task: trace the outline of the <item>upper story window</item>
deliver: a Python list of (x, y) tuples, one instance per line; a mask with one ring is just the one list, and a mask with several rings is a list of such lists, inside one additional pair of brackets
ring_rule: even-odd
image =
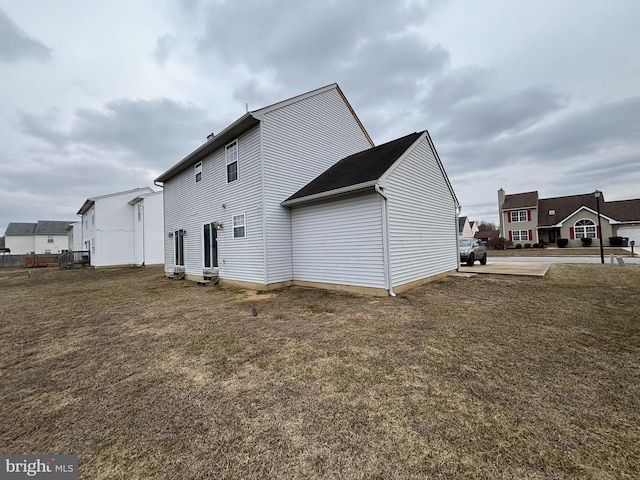
[(196, 182), (200, 182), (202, 178), (202, 162), (198, 162), (194, 167), (195, 179)]
[(525, 222), (529, 220), (528, 210), (521, 210), (519, 211), (514, 211), (510, 212), (510, 221), (513, 222)]
[(595, 223), (591, 220), (587, 219), (583, 219), (576, 222), (574, 226), (574, 234), (576, 239), (583, 238), (597, 238), (596, 231), (596, 227)]
[(226, 162), (227, 172), (227, 182), (229, 183), (234, 181), (238, 179), (238, 144), (237, 140), (226, 146), (225, 151)]
[(527, 241), (531, 240), (528, 230), (514, 230), (512, 231), (511, 232), (511, 240), (516, 241)]
[(54, 243), (54, 236), (52, 235), (48, 235), (47, 240), (48, 243)]
[(233, 216), (233, 238), (246, 238), (246, 219), (245, 214), (242, 214)]

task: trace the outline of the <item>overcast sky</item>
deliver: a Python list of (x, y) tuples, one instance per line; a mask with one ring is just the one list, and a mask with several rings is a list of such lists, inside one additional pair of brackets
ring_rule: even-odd
[(8, 223), (44, 220), (73, 220), (86, 198), (153, 184), (153, 179), (245, 112), (246, 103), (252, 110), (337, 81), (376, 145), (425, 128), (429, 130), (465, 214), (473, 220), (497, 221), (497, 190), (502, 187), (508, 194), (537, 190), (543, 198), (604, 190), (606, 200), (640, 198), (640, 2), (636, 0), (450, 0), (416, 1), (346, 0), (301, 1), (297, 0), (112, 0), (108, 2), (83, 2), (67, 0), (0, 0), (0, 235)]

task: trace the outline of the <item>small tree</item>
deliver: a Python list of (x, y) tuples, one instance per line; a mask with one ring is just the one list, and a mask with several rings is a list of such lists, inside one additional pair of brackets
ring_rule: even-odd
[(494, 223), (489, 222), (482, 220), (477, 223), (479, 231), (483, 231), (498, 230), (498, 226)]

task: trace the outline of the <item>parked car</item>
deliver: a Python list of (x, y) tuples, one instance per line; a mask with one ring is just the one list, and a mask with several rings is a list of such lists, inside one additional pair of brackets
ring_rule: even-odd
[(486, 265), (487, 259), (486, 247), (484, 246), (480, 240), (468, 237), (461, 237), (459, 240), (460, 262), (465, 263), (469, 266), (473, 266), (475, 261), (479, 260), (482, 265)]

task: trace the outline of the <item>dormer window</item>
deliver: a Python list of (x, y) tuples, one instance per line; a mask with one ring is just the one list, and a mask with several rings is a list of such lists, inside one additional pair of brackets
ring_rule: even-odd
[(556, 212), (555, 209), (550, 209), (549, 212), (549, 216), (554, 216)]

